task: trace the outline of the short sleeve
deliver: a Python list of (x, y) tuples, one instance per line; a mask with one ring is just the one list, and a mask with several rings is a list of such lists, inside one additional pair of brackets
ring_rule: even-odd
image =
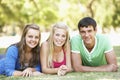
[(81, 41), (79, 37), (79, 35), (75, 36), (73, 36), (70, 41), (71, 47), (71, 52), (76, 53), (80, 53), (80, 49)]
[(113, 50), (113, 45), (112, 47), (111, 41), (109, 37), (109, 36), (106, 35), (104, 40), (105, 46), (104, 44), (105, 48), (105, 53), (109, 52), (109, 51)]

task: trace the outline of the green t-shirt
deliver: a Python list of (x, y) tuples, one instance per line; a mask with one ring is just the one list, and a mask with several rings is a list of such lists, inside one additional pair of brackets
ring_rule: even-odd
[(77, 53), (81, 55), (82, 63), (84, 66), (98, 66), (102, 65), (107, 64), (105, 57), (105, 54), (113, 49), (112, 44), (111, 46), (110, 41), (108, 37), (108, 36), (101, 34), (96, 34), (95, 39), (95, 45), (91, 52), (88, 51), (83, 42), (83, 40), (82, 40), (80, 35), (76, 35), (71, 38), (71, 51), (75, 53)]

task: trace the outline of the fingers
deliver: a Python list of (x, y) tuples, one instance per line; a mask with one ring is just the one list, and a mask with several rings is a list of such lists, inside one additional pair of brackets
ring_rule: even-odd
[(62, 76), (66, 74), (68, 69), (69, 68), (65, 65), (61, 65), (58, 70), (57, 74), (59, 75), (57, 76)]
[(63, 70), (67, 70), (69, 68), (65, 65), (61, 65), (60, 68)]
[(31, 70), (27, 68), (28, 69), (25, 69), (22, 73), (23, 75), (21, 76), (28, 77), (32, 76), (32, 71)]
[(21, 76), (25, 77), (29, 77), (32, 76), (32, 72), (26, 72), (28, 71), (22, 73), (24, 74)]
[(112, 72), (110, 71), (114, 72), (118, 70), (118, 66), (114, 64), (110, 64), (108, 68), (107, 67), (107, 71), (109, 71)]
[(66, 74), (66, 71), (64, 70), (59, 69), (57, 74), (59, 75), (57, 76), (62, 76)]
[(118, 66), (114, 64), (111, 64), (112, 68), (113, 73), (114, 72), (118, 70)]

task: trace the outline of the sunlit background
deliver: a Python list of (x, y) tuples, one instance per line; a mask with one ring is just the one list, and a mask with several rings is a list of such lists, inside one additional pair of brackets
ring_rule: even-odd
[(116, 46), (116, 45), (119, 46), (120, 44), (120, 4), (120, 0), (0, 0), (0, 48), (5, 48), (7, 47), (11, 44), (19, 41), (20, 39), (21, 33), (24, 26), (29, 23), (35, 23), (39, 25), (42, 33), (42, 36), (44, 36), (44, 38), (42, 38), (42, 41), (46, 40), (49, 34), (49, 31), (51, 27), (51, 25), (57, 22), (62, 21), (68, 24), (70, 28), (70, 35), (72, 36), (74, 32), (77, 32), (77, 25), (79, 20), (84, 17), (89, 16), (94, 18), (97, 22), (98, 32), (102, 33), (107, 34), (109, 35), (113, 45)]

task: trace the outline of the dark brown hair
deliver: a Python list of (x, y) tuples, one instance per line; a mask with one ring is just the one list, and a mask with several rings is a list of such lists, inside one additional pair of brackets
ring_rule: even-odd
[(84, 27), (93, 26), (94, 29), (94, 31), (97, 25), (96, 22), (93, 18), (89, 17), (85, 17), (81, 19), (78, 23), (78, 28), (80, 31), (80, 27)]

